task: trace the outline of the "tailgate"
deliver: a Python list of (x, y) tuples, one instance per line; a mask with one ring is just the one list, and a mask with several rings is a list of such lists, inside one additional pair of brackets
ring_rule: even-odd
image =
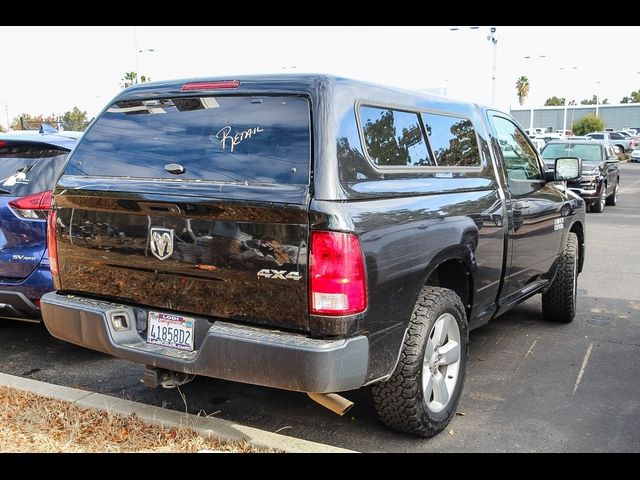
[(0, 279), (23, 279), (29, 276), (39, 264), (46, 249), (46, 222), (42, 220), (24, 220), (15, 215), (8, 203), (16, 197), (0, 197)]
[[(153, 200), (134, 200), (135, 195), (119, 194), (81, 195), (77, 192), (57, 196), (58, 253), (61, 287), (64, 291), (79, 292), (162, 309), (193, 313), (234, 320), (299, 329), (307, 329), (307, 288), (306, 283), (308, 228), (305, 188), (287, 187), (253, 188), (226, 188), (228, 196), (262, 197), (262, 201), (240, 202), (221, 198), (198, 201), (169, 193)], [(270, 196), (272, 200), (288, 198), (300, 203), (281, 204), (265, 201)], [(133, 182), (136, 190), (145, 188), (138, 182)]]

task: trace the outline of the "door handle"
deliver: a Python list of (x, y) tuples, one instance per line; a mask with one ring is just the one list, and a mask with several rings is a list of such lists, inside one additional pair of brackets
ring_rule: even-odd
[(162, 203), (142, 202), (138, 202), (138, 205), (141, 211), (152, 213), (174, 213), (179, 214), (181, 211), (177, 205), (173, 204)]

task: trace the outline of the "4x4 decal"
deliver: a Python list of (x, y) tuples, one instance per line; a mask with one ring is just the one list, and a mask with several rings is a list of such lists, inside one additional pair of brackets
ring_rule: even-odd
[(271, 269), (263, 269), (256, 273), (259, 278), (264, 278), (286, 280), (293, 280), (297, 281), (301, 279), (301, 275), (297, 272), (292, 271), (290, 272)]

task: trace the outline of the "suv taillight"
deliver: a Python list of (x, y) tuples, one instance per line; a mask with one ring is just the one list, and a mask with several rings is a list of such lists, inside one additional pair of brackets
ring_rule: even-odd
[(57, 252), (56, 225), (57, 214), (55, 210), (50, 210), (47, 219), (47, 244), (49, 261), (51, 274), (54, 278), (54, 281), (59, 274)]
[(27, 220), (46, 220), (47, 216), (47, 213), (51, 206), (51, 191), (46, 191), (19, 198), (9, 202), (9, 205), (16, 215), (21, 218)]
[(321, 231), (311, 231), (309, 276), (310, 280), (309, 292), (310, 314), (338, 316), (354, 314), (363, 312), (367, 307), (367, 295), (364, 259), (358, 238), (353, 234), (337, 232)]

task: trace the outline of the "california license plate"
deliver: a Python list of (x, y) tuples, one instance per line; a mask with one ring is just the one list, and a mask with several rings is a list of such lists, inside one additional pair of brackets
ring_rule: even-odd
[(194, 338), (193, 334), (194, 326), (194, 319), (177, 315), (157, 312), (149, 312), (148, 317), (147, 343), (155, 344), (186, 351), (193, 351), (194, 347)]

